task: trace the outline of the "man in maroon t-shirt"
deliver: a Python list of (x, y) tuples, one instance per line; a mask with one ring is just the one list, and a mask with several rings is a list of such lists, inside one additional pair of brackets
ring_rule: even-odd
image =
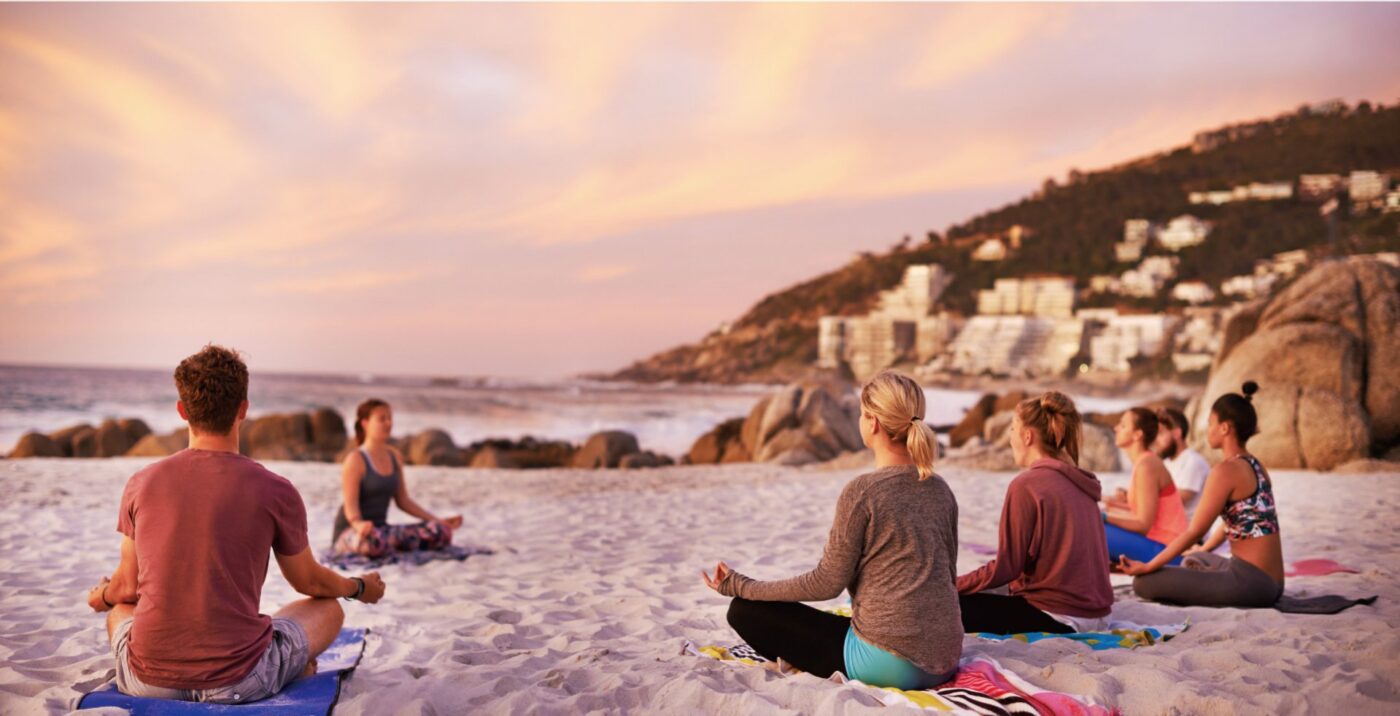
[[(335, 597), (376, 603), (385, 589), (377, 572), (346, 579), (317, 563), (308, 545), (305, 505), (291, 483), (238, 453), (238, 430), (247, 413), (248, 369), (235, 351), (211, 345), (181, 362), (174, 375), (180, 398), (177, 409), (190, 426), (190, 447), (147, 467), (130, 478), (122, 497), (117, 529), (123, 534), (118, 570), (89, 591), (88, 602), (95, 611), (109, 611), (107, 629), (116, 664), (116, 686), (127, 695), (219, 703), (244, 703), (272, 696), (299, 676), (315, 672), (315, 659), (338, 635), (345, 616)], [(309, 597), (289, 604), (271, 617), (258, 613), (271, 550), (291, 587)]]

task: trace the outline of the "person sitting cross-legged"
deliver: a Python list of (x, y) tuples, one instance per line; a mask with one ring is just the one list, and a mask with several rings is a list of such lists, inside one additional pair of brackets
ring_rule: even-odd
[[(315, 658), (335, 640), (345, 617), (336, 597), (376, 603), (386, 589), (377, 572), (347, 579), (317, 563), (309, 546), (305, 506), (293, 484), (238, 453), (238, 432), (247, 412), (248, 369), (236, 352), (212, 344), (181, 362), (174, 375), (179, 397), (177, 409), (190, 428), (190, 447), (140, 470), (129, 479), (121, 499), (117, 528), (122, 534), (118, 568), (88, 592), (88, 605), (106, 615), (118, 691), (131, 696), (228, 704), (252, 702), (272, 696), (300, 676), (315, 673)], [(308, 598), (292, 602), (270, 616), (258, 612), (271, 551), (289, 585)]]

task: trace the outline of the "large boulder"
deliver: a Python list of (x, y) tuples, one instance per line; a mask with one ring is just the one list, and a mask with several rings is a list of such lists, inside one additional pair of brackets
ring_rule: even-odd
[(602, 431), (591, 436), (573, 457), (573, 466), (577, 468), (593, 469), (600, 468), (614, 468), (619, 466), (624, 456), (640, 452), (636, 436), (624, 431)]
[(240, 452), (256, 460), (302, 460), (309, 448), (310, 438), (310, 422), (307, 413), (273, 414), (245, 421), (239, 432)]
[(404, 453), (406, 462), (412, 465), (430, 465), (459, 467), (466, 464), (463, 454), (456, 446), (452, 439), (446, 432), (439, 429), (427, 429), (407, 439), (407, 448)]
[(1115, 443), (1113, 430), (1084, 421), (1081, 425), (1081, 439), (1079, 465), (1086, 470), (1097, 473), (1116, 472), (1122, 469), (1121, 452)]
[(748, 461), (751, 457), (742, 440), (742, 432), (746, 418), (735, 418), (719, 424), (715, 428), (698, 438), (686, 456), (687, 460), (690, 464), (716, 464), (722, 462), (735, 462)]
[(48, 436), (40, 433), (32, 432), (22, 436), (8, 455), (11, 458), (42, 457), (64, 457), (63, 450)]
[(165, 435), (149, 434), (140, 439), (125, 455), (129, 457), (165, 457), (188, 447), (188, 428), (180, 428)]
[[(854, 401), (838, 398), (821, 385), (794, 384), (760, 400), (739, 428), (739, 440), (724, 448), (721, 462), (735, 462), (750, 458), (756, 461), (795, 465), (829, 460), (843, 453), (864, 449), (858, 425), (859, 409)], [(703, 458), (714, 451), (708, 444), (702, 445)], [(699, 462), (692, 455), (691, 462)]]
[(661, 467), (667, 465), (672, 464), (669, 458), (649, 451), (634, 453), (623, 456), (619, 462), (619, 467), (623, 469), (637, 469)]
[[(77, 438), (88, 433), (95, 433), (95, 428), (89, 424), (83, 423), (49, 433), (48, 437), (62, 450), (65, 457), (75, 457), (74, 445)], [(86, 439), (91, 448), (91, 453), (87, 457), (95, 456), (96, 450), (96, 440), (90, 437)]]
[(87, 425), (73, 433), (66, 451), (67, 456), (79, 458), (88, 458), (97, 457), (99, 452), (98, 429)]
[[(1400, 350), (1400, 270), (1377, 260), (1359, 257), (1326, 262), (1304, 275), (1261, 307), (1255, 320), (1252, 308), (1235, 315), (1227, 332), (1244, 335), (1214, 363), (1207, 387), (1192, 416), (1193, 443), (1203, 448), (1210, 407), (1219, 395), (1239, 391), (1245, 380), (1254, 380), (1261, 388), (1252, 401), (1259, 416), (1259, 434), (1250, 440), (1247, 447), (1269, 467), (1326, 469), (1383, 452), (1400, 441), (1400, 363), (1393, 358)], [(1252, 319), (1254, 331), (1245, 332)]]
[(506, 450), (491, 445), (487, 445), (475, 451), (469, 463), (469, 467), (474, 468), (499, 469), (515, 469), (519, 467)]
[(312, 446), (319, 451), (326, 454), (335, 455), (345, 448), (350, 439), (347, 430), (346, 424), (339, 412), (327, 407), (320, 407), (311, 412), (309, 416), (310, 441)]
[(985, 425), (985, 421), (994, 414), (998, 396), (989, 393), (983, 395), (976, 404), (969, 409), (962, 419), (949, 433), (949, 439), (952, 447), (960, 447), (969, 440), (982, 435)]
[(462, 450), (466, 464), (472, 467), (485, 467), (509, 469), (529, 469), (567, 467), (571, 465), (573, 456), (577, 449), (573, 444), (563, 441), (544, 441), (528, 436), (517, 441), (506, 439), (491, 439), (475, 442)]
[[(113, 457), (123, 455), (133, 447), (139, 438), (132, 438), (132, 433), (115, 420), (109, 419), (103, 421), (96, 431), (97, 457)], [(141, 422), (139, 427), (144, 428), (143, 436), (151, 431)]]

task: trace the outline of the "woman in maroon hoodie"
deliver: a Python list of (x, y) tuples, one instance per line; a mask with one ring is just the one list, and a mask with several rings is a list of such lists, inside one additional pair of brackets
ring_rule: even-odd
[[(1009, 484), (1000, 520), (998, 554), (993, 561), (957, 579), (964, 631), (1003, 634), (1033, 632), (1063, 633), (1102, 630), (1114, 599), (1109, 579), (1107, 549), (1098, 506), (1102, 487), (1095, 476), (1077, 466), (1082, 420), (1070, 398), (1054, 390), (1017, 405), (1009, 433), (1015, 462), (1026, 469)], [(1009, 584), (1009, 595), (984, 592)]]

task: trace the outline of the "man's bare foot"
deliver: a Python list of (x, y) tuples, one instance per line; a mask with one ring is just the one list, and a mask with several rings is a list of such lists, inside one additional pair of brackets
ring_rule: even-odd
[(305, 678), (317, 674), (317, 660), (313, 658), (308, 663), (304, 670), (301, 673), (298, 678)]

